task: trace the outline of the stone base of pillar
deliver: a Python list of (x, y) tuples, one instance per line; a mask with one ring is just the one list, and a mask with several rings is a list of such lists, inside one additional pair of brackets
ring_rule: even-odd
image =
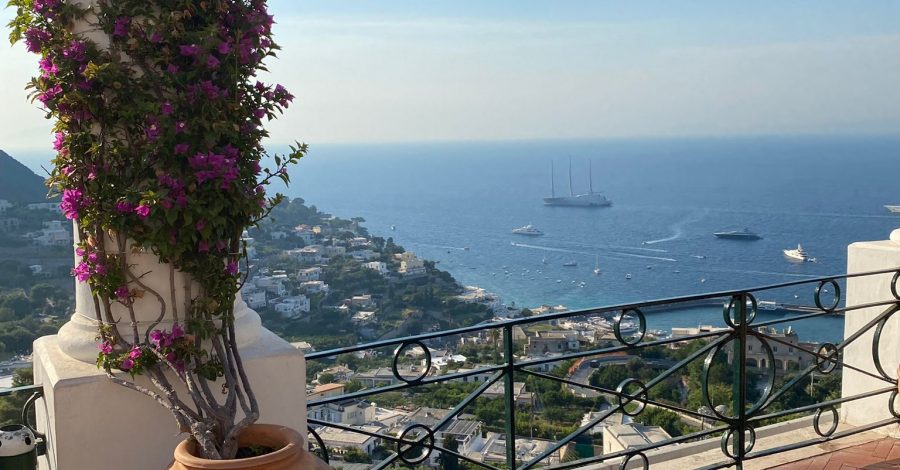
[[(900, 230), (895, 230), (890, 240), (852, 243), (848, 249), (848, 273), (865, 272), (900, 267)], [(893, 299), (890, 285), (894, 274), (889, 274), (851, 278), (847, 280), (846, 306), (851, 306), (874, 302), (881, 302)], [(889, 394), (882, 394), (841, 404), (841, 421), (851, 425), (863, 425), (891, 418), (888, 406)], [(900, 358), (900, 313), (896, 313), (885, 325), (878, 347), (882, 365), (891, 378), (895, 378)], [(873, 358), (874, 326), (847, 347), (843, 353), (843, 362), (879, 376)], [(842, 374), (842, 396), (846, 397), (890, 386), (892, 384), (844, 367)], [(888, 308), (883, 306), (851, 311), (844, 315), (846, 338), (858, 331)], [(900, 438), (900, 429), (895, 425), (880, 428), (875, 431)]]
[[(187, 436), (180, 435), (171, 414), (148, 397), (110, 382), (102, 371), (92, 364), (77, 360), (61, 351), (57, 335), (41, 337), (34, 344), (34, 368), (35, 384), (43, 384), (44, 400), (37, 403), (37, 429), (47, 435), (47, 455), (41, 466), (52, 469), (114, 469), (157, 470), (169, 467), (175, 446)], [(305, 435), (306, 417), (305, 363), (302, 353), (268, 330), (262, 329), (258, 340), (241, 348), (244, 364), (260, 406), (260, 423), (275, 423), (292, 427)], [(146, 383), (138, 376), (138, 383)]]

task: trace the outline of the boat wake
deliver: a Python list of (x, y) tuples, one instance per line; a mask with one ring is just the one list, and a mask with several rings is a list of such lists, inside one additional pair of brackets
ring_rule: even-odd
[(425, 247), (443, 249), (447, 250), (451, 250), (466, 251), (466, 247), (460, 247), (440, 245), (423, 243), (417, 243), (414, 245)]
[(673, 231), (671, 236), (659, 239), (641, 242), (644, 245), (651, 245), (676, 240), (682, 238), (684, 235), (684, 227), (689, 224), (697, 222), (704, 218), (709, 213), (709, 209), (704, 209), (680, 220), (669, 227)]
[[(566, 253), (586, 255), (591, 256), (595, 254), (595, 253), (544, 246), (519, 243), (512, 243), (512, 246), (546, 251)], [(616, 251), (605, 250), (607, 254), (622, 257), (627, 257), (662, 261), (675, 262), (678, 260), (671, 258), (645, 255)]]

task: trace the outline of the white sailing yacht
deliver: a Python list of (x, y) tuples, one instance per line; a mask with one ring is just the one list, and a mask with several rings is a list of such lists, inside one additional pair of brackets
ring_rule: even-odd
[(571, 158), (570, 156), (568, 173), (570, 196), (558, 196), (555, 194), (554, 169), (553, 161), (551, 159), (551, 197), (547, 197), (543, 198), (544, 204), (550, 206), (596, 207), (609, 207), (613, 203), (600, 192), (594, 192), (592, 185), (592, 173), (591, 162), (589, 159), (589, 177), (590, 185), (588, 193), (574, 194), (572, 186), (572, 177)]

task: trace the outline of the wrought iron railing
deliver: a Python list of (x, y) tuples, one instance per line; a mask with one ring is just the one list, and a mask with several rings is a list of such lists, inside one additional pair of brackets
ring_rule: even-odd
[(37, 440), (37, 445), (38, 455), (43, 455), (46, 449), (46, 444), (47, 440), (46, 435), (38, 431), (36, 425), (31, 422), (34, 415), (34, 408), (38, 400), (43, 397), (43, 387), (40, 385), (27, 385), (18, 387), (6, 388), (0, 388), (0, 401), (13, 399), (17, 397), (26, 397), (21, 406), (21, 410), (16, 417), (18, 422), (0, 423), (1, 424), (23, 424), (33, 432)]
[[(529, 468), (548, 465), (553, 468), (573, 468), (604, 463), (626, 468), (647, 468), (651, 462), (666, 458), (662, 452), (679, 444), (719, 437), (721, 456), (706, 468), (742, 467), (743, 462), (855, 434), (900, 422), (897, 401), (897, 380), (889, 374), (900, 357), (882, 358), (879, 346), (886, 323), (900, 308), (900, 268), (817, 278), (765, 286), (534, 316), (380, 341), (307, 354), (308, 367), (313, 363), (335, 364), (337, 356), (366, 351), (392, 354), (389, 383), (332, 396), (314, 397), (308, 401), (311, 444), (325, 461), (332, 457), (320, 431), (329, 428), (381, 440), (390, 452), (372, 468), (385, 468), (393, 464), (418, 465), (437, 452), (483, 468)], [(610, 406), (583, 424), (572, 424), (573, 430), (537, 453), (517, 453), (516, 436), (517, 407), (514, 382), (528, 377), (558, 382), (575, 390), (610, 397)], [(417, 388), (486, 376), (467, 396), (444, 414), (426, 423), (407, 422), (399, 434), (316, 418), (313, 411), (328, 405), (394, 392), (408, 393)], [(638, 419), (648, 406), (675, 412), (681, 419), (699, 421), (700, 430), (591, 457), (563, 455), (562, 450), (618, 412)], [(445, 445), (435, 437), (493, 385), (502, 382), (506, 415), (492, 426), (501, 430), (506, 451), (498, 463)], [(660, 346), (668, 348), (692, 343), (691, 352), (681, 359), (654, 363), (661, 371), (650, 379), (628, 378), (616, 385), (592, 384), (584, 377), (555, 374), (538, 369), (549, 364), (571, 364), (571, 370), (603, 365), (602, 360), (624, 354), (638, 356)], [(559, 321), (595, 322), (609, 326), (609, 331), (599, 328), (594, 345), (584, 349), (588, 342), (553, 356), (517, 357), (515, 333)], [(721, 300), (724, 327), (680, 337), (651, 336), (648, 327), (657, 309), (713, 303)], [(498, 364), (442, 374), (434, 373), (432, 348), (476, 334), (501, 350), (503, 359)], [(834, 396), (788, 408), (778, 404), (786, 395), (804, 387), (809, 379), (827, 376), (839, 370), (853, 370), (884, 385), (854, 396)], [(859, 330), (844, 333), (843, 340), (817, 343), (800, 343), (789, 333), (778, 333), (773, 327), (849, 313), (863, 309), (878, 309), (878, 313)], [(758, 428), (802, 415), (811, 415), (815, 437), (754, 450)], [(693, 363), (702, 364), (700, 378), (703, 406), (695, 410), (669, 399), (657, 398), (654, 394), (664, 381), (684, 374)], [(885, 398), (884, 405), (889, 417), (851, 428), (838, 425), (838, 406), (876, 396)], [(878, 276), (890, 279), (890, 287), (881, 300), (847, 306), (842, 296), (847, 279)], [(874, 371), (844, 361), (844, 350), (870, 333)], [(766, 319), (757, 297), (799, 302), (812, 291), (812, 304), (781, 309), (779, 315)], [(415, 376), (404, 375), (402, 365), (409, 350), (418, 349), (424, 365)], [(713, 384), (711, 374), (721, 377), (725, 366), (729, 384)], [(783, 358), (785, 348), (795, 355), (793, 365)], [(601, 362), (590, 364), (592, 358), (601, 358)]]

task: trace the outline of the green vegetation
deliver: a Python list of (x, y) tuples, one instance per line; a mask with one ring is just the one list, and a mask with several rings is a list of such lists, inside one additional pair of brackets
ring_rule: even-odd
[[(25, 403), (30, 396), (31, 392), (10, 394), (4, 397), (0, 397), (0, 426), (11, 424), (22, 424), (22, 411)], [(25, 368), (16, 370), (13, 376), (12, 387), (18, 387), (25, 386), (33, 384), (33, 371), (29, 368)], [(32, 409), (31, 418), (33, 424), (33, 410)]]
[[(365, 247), (346, 247), (346, 254), (331, 256), (320, 277), (329, 287), (329, 293), (310, 295), (311, 312), (298, 319), (285, 319), (262, 308), (260, 312), (266, 326), (291, 341), (307, 341), (319, 350), (355, 344), (361, 341), (378, 339), (387, 335), (400, 336), (417, 334), (430, 329), (447, 329), (474, 324), (489, 317), (486, 306), (461, 302), (455, 298), (463, 289), (448, 272), (438, 270), (433, 262), (424, 261), (425, 275), (405, 278), (396, 274), (400, 264), (393, 255), (406, 251), (389, 238), (369, 237), (361, 218), (343, 219), (318, 212), (314, 206), (306, 206), (300, 198), (280, 204), (273, 212), (270, 220), (250, 232), (260, 259), (257, 269), (270, 271), (283, 270), (289, 275), (283, 282), (289, 295), (301, 294), (300, 281), (290, 274), (308, 266), (285, 252), (306, 245), (300, 237), (272, 235), (278, 233), (289, 234), (298, 226), (318, 227), (314, 242), (321, 245), (328, 239), (340, 242), (357, 237), (368, 237), (371, 244)], [(393, 274), (386, 278), (352, 258), (353, 251), (371, 250), (378, 255), (374, 260), (384, 262)], [(365, 308), (337, 309), (345, 299), (365, 294), (373, 296), (376, 306)], [(375, 310), (375, 319), (365, 324), (355, 324), (350, 318), (358, 310)]]

